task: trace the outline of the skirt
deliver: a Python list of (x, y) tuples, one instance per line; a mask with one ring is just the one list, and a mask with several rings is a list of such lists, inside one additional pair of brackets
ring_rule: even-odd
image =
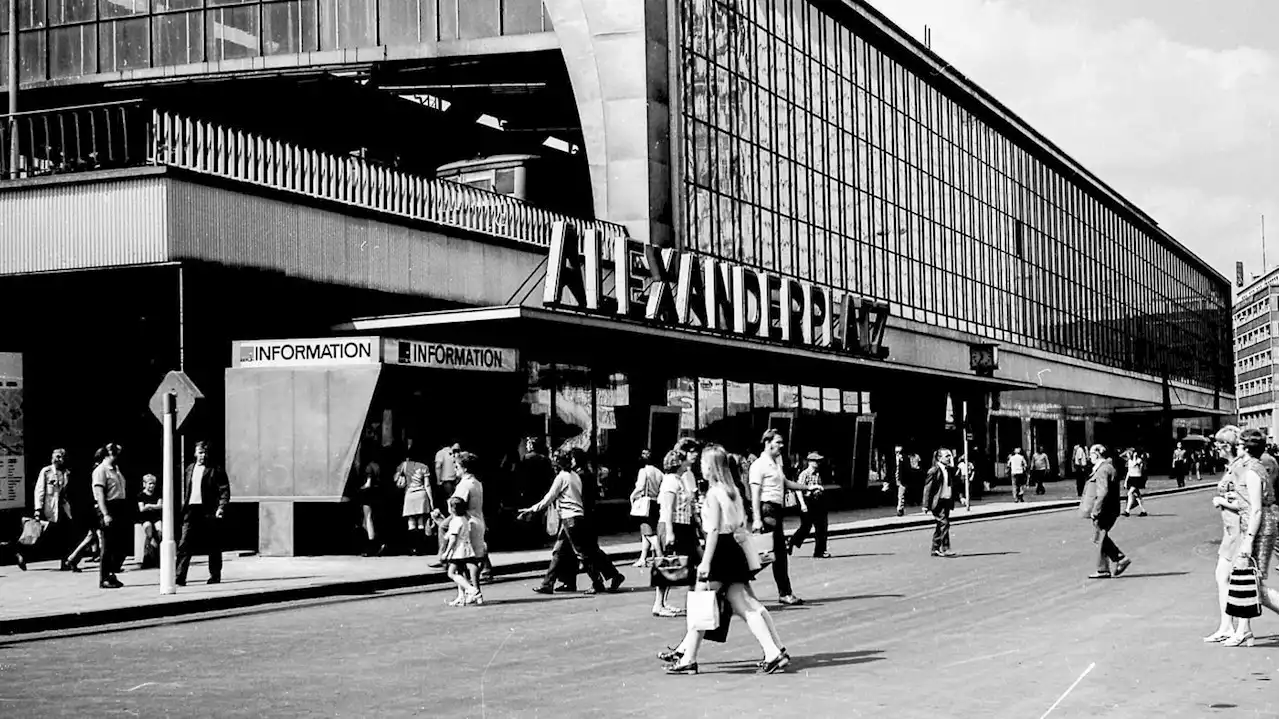
[(427, 512), (425, 511), (426, 499), (426, 492), (424, 488), (423, 490), (410, 490), (405, 493), (402, 510), (402, 516), (407, 517), (423, 515)]
[[(696, 581), (696, 568), (701, 560), (701, 554), (694, 525), (675, 523), (673, 527), (675, 539), (673, 544), (662, 547), (664, 554), (684, 555), (689, 557), (689, 564), (690, 570), (688, 579), (680, 582), (668, 582), (661, 574), (651, 573), (651, 586), (662, 588), (676, 586), (693, 586)], [(660, 541), (664, 539), (663, 535), (659, 533)]]
[(641, 536), (646, 537), (656, 536), (657, 532), (659, 511), (656, 501), (653, 501), (653, 507), (647, 516), (634, 518), (638, 521)]
[(1264, 581), (1270, 576), (1270, 571), (1276, 550), (1278, 538), (1277, 534), (1280, 529), (1277, 525), (1279, 518), (1276, 505), (1272, 505), (1263, 509), (1263, 517), (1254, 541), (1253, 554), (1256, 561), (1260, 579)]
[(753, 576), (741, 547), (732, 534), (719, 534), (716, 549), (711, 561), (708, 580), (725, 584), (740, 583), (744, 584), (749, 583)]
[(1126, 477), (1124, 485), (1126, 489), (1146, 490), (1147, 477), (1143, 476), (1138, 476), (1136, 477)]

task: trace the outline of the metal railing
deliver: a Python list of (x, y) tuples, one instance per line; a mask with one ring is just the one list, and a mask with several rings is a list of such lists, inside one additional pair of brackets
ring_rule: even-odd
[(561, 220), (579, 233), (593, 229), (608, 238), (626, 234), (626, 229), (613, 223), (577, 218), (540, 208), (516, 198), (448, 181), (411, 174), (358, 157), (325, 152), (132, 102), (20, 113), (0, 117), (0, 147), (7, 148), (16, 136), (19, 148), (16, 164), (6, 155), (0, 162), (0, 178), (27, 178), (102, 169), (151, 165), (166, 166), (364, 209), (541, 246), (549, 246), (553, 224)]

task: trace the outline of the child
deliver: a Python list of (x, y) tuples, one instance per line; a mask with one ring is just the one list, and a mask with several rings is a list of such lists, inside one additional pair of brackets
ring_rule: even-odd
[(472, 539), (473, 531), (472, 522), (468, 517), (466, 504), (457, 500), (449, 501), (451, 513), (446, 534), (446, 546), (440, 557), (447, 567), (447, 575), (458, 585), (458, 596), (448, 605), (453, 606), (462, 606), (466, 604), (483, 604), (483, 597), (479, 590), (469, 579), (469, 565), (479, 562)]

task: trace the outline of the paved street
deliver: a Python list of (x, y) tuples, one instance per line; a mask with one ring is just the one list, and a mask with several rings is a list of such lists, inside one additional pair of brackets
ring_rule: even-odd
[[(443, 586), (370, 597), (351, 596), (61, 635), (0, 640), (0, 715), (7, 716), (566, 716), (1041, 717), (1078, 680), (1049, 717), (1277, 716), (1277, 620), (1270, 612), (1254, 624), (1260, 647), (1229, 649), (1199, 642), (1216, 625), (1213, 580), (1217, 519), (1201, 492), (1149, 499), (1150, 517), (1121, 520), (1114, 537), (1135, 562), (1124, 578), (1092, 582), (1088, 525), (1069, 512), (1008, 518), (959, 526), (953, 533), (957, 559), (929, 558), (927, 530), (836, 539), (831, 561), (797, 556), (791, 574), (807, 606), (773, 610), (794, 661), (787, 675), (759, 676), (753, 672), (758, 650), (742, 622), (735, 622), (727, 645), (705, 644), (698, 677), (666, 677), (652, 654), (683, 633), (683, 620), (651, 618), (638, 570), (626, 567), (631, 591), (614, 597), (536, 596), (528, 574), (486, 587), (486, 607), (454, 609), (443, 605), (453, 594)], [(768, 572), (755, 588), (768, 603), (777, 595)]]

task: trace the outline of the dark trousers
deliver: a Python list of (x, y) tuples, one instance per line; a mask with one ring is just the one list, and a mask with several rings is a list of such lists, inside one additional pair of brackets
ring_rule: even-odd
[(807, 501), (808, 510), (802, 513), (800, 524), (790, 541), (792, 547), (800, 548), (808, 537), (810, 530), (814, 531), (814, 557), (824, 555), (827, 550), (828, 518), (826, 507), (821, 501), (811, 499)]
[(772, 565), (772, 570), (779, 597), (785, 597), (793, 594), (788, 572), (787, 549), (787, 542), (783, 528), (783, 509), (782, 504), (767, 502), (761, 504), (761, 518), (766, 530), (771, 532), (773, 541), (773, 550), (775, 559)]
[(1088, 480), (1090, 474), (1088, 469), (1085, 467), (1076, 466), (1076, 479), (1077, 495), (1078, 497), (1083, 495), (1083, 490)]
[(1032, 481), (1036, 487), (1035, 491), (1037, 495), (1041, 495), (1045, 493), (1044, 483), (1048, 475), (1048, 470), (1043, 470), (1033, 469), (1031, 473)]
[[(597, 588), (603, 587), (605, 578), (611, 580), (622, 575), (602, 552), (594, 535), (583, 518), (579, 517), (562, 518), (560, 530), (553, 548), (551, 562), (544, 576), (542, 583), (545, 588), (552, 588), (556, 579), (565, 575), (565, 563), (573, 558), (582, 565), (590, 578), (593, 586)], [(567, 580), (565, 584), (573, 584)]]
[(220, 532), (219, 521), (215, 516), (213, 511), (201, 506), (190, 506), (183, 513), (177, 547), (176, 579), (185, 583), (192, 556), (197, 548), (202, 548), (209, 558), (208, 566), (210, 579), (221, 579), (222, 555), (219, 536)]
[(950, 535), (950, 514), (954, 505), (954, 500), (947, 498), (938, 498), (936, 507), (932, 511), (935, 518), (935, 527), (932, 539), (931, 552), (946, 552), (951, 550)]
[(1015, 502), (1019, 502), (1024, 501), (1024, 494), (1028, 476), (1024, 473), (1017, 474), (1012, 474), (1011, 478), (1013, 486)]
[(113, 520), (109, 526), (103, 524), (99, 533), (100, 543), (100, 556), (99, 573), (100, 583), (115, 578), (130, 550), (133, 525), (129, 502), (122, 500), (107, 501), (107, 510)]
[(1110, 526), (1100, 525), (1095, 521), (1093, 542), (1098, 548), (1097, 561), (1097, 572), (1102, 573), (1112, 573), (1111, 563), (1123, 560), (1125, 555), (1111, 539), (1109, 535)]

